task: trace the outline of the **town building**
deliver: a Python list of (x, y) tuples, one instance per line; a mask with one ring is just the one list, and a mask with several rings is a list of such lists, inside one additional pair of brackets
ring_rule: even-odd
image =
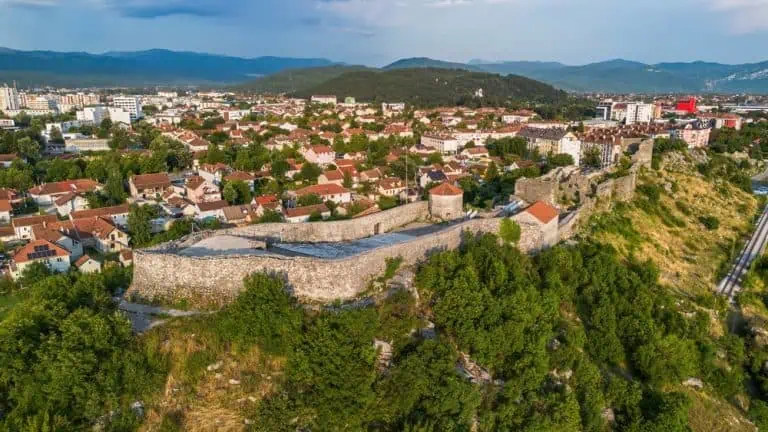
[(528, 142), (528, 148), (530, 151), (537, 150), (541, 155), (554, 154), (567, 154), (572, 156), (575, 165), (580, 165), (581, 147), (581, 142), (572, 132), (568, 132), (566, 129), (554, 128), (547, 128), (545, 129), (528, 127), (521, 130), (518, 136), (525, 138)]
[(459, 141), (453, 136), (449, 134), (429, 132), (422, 135), (420, 143), (424, 146), (433, 149), (438, 152), (445, 154), (456, 154), (459, 148)]
[(15, 280), (19, 279), (28, 267), (36, 263), (43, 263), (52, 273), (64, 273), (68, 271), (70, 267), (70, 252), (65, 249), (46, 240), (35, 240), (22, 247), (12, 258), (10, 269), (11, 277)]
[(351, 202), (351, 191), (335, 184), (324, 184), (322, 185), (313, 185), (289, 193), (297, 199), (309, 195), (316, 195), (320, 197), (323, 202), (328, 201), (332, 201), (339, 205), (349, 203)]
[(464, 216), (463, 205), (463, 190), (448, 183), (443, 183), (429, 190), (429, 210), (431, 215), (436, 218), (448, 221), (462, 218)]
[(90, 179), (77, 179), (75, 180), (69, 180), (51, 183), (44, 183), (38, 186), (31, 188), (28, 192), (29, 196), (40, 206), (48, 206), (54, 204), (57, 199), (65, 195), (72, 193), (85, 193), (99, 190), (102, 186), (96, 182)]
[(143, 117), (143, 113), (142, 109), (141, 98), (137, 96), (115, 96), (112, 100), (112, 104), (115, 108), (119, 108), (123, 110), (129, 114), (131, 121), (135, 121)]
[(171, 184), (170, 179), (166, 173), (158, 173), (154, 174), (135, 175), (129, 178), (129, 188), (131, 196), (135, 199), (153, 199), (160, 196)]
[(696, 128), (693, 124), (689, 124), (678, 129), (674, 129), (670, 132), (671, 137), (685, 141), (688, 145), (689, 149), (708, 147), (711, 133), (711, 128), (707, 127), (703, 128)]
[(285, 214), (285, 221), (289, 223), (303, 223), (308, 222), (313, 215), (318, 214), (322, 219), (326, 219), (331, 216), (331, 212), (325, 204), (319, 204), (308, 206), (298, 207), (289, 209), (285, 209), (284, 216)]

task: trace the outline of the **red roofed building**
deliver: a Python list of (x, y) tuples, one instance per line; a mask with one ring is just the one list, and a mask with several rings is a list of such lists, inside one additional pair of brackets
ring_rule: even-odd
[(537, 201), (524, 211), (514, 216), (514, 218), (518, 223), (538, 226), (542, 235), (541, 246), (544, 248), (553, 247), (559, 240), (558, 235), (559, 213), (557, 209), (543, 201)]
[(171, 182), (170, 179), (166, 173), (159, 173), (155, 174), (134, 175), (129, 180), (129, 185), (131, 196), (136, 199), (138, 198), (151, 199), (163, 193), (165, 189), (171, 186)]
[(78, 179), (76, 180), (70, 180), (52, 183), (47, 183), (34, 187), (29, 190), (29, 194), (35, 201), (39, 205), (52, 205), (56, 199), (64, 195), (71, 193), (84, 193), (93, 191), (101, 188), (101, 185), (90, 179)]
[(348, 190), (336, 184), (324, 184), (322, 185), (313, 185), (298, 190), (292, 193), (294, 195), (298, 198), (312, 194), (317, 195), (324, 201), (332, 201), (339, 205), (351, 202), (351, 192)]
[(15, 280), (22, 276), (25, 269), (30, 266), (36, 263), (42, 263), (51, 271), (55, 273), (64, 273), (68, 271), (70, 267), (70, 253), (65, 249), (46, 240), (37, 240), (29, 243), (23, 247), (13, 256), (10, 269), (11, 277)]
[(335, 153), (332, 148), (322, 145), (316, 145), (312, 146), (307, 146), (302, 148), (301, 153), (307, 161), (322, 166), (326, 166), (334, 163), (335, 159)]

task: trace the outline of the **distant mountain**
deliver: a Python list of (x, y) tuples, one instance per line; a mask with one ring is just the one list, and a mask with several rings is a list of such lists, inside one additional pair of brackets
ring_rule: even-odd
[(283, 71), (235, 86), (232, 90), (253, 93), (293, 93), (317, 86), (333, 78), (335, 78), (345, 73), (370, 69), (363, 66), (352, 66), (338, 65), (315, 68), (299, 69), (291, 69)]
[(402, 59), (388, 65), (383, 68), (385, 70), (403, 69), (424, 68), (447, 69), (460, 69), (478, 72), (483, 72), (484, 69), (463, 63), (457, 63), (449, 62), (423, 57), (418, 57), (416, 58), (412, 58)]
[(635, 92), (642, 93), (667, 93), (671, 92), (690, 93), (712, 92), (735, 93), (743, 92), (768, 93), (768, 62), (764, 63), (735, 65), (702, 62), (680, 63), (663, 63), (652, 65), (619, 59), (578, 66), (567, 66), (554, 63), (520, 62), (486, 63), (472, 65), (487, 71), (505, 74), (512, 73), (543, 81), (563, 89), (574, 91), (597, 91), (623, 93)]
[(179, 52), (164, 50), (153, 50), (133, 52), (111, 52), (103, 54), (94, 54), (79, 52), (23, 51), (1, 48), (0, 53), (0, 82), (16, 80), (20, 86), (36, 86), (49, 85), (82, 87), (89, 86), (179, 85), (184, 84), (218, 84), (242, 82), (258, 76), (271, 74), (288, 69), (328, 66), (333, 64), (330, 60), (313, 58), (309, 59), (273, 57), (243, 58), (188, 52)]
[(324, 94), (335, 95), (340, 98), (351, 96), (358, 100), (376, 103), (385, 101), (394, 102), (405, 102), (412, 105), (422, 107), (449, 106), (457, 104), (474, 106), (487, 105), (499, 105), (510, 101), (517, 102), (559, 102), (568, 98), (568, 94), (549, 85), (519, 76), (507, 76), (453, 69), (429, 68), (412, 68), (381, 71), (359, 71), (346, 73), (316, 86), (297, 92), (295, 96), (307, 98), (314, 94)]

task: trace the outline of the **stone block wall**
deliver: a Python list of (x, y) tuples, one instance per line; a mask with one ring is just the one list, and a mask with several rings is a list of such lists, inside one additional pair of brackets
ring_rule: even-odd
[(632, 170), (629, 175), (620, 178), (614, 179), (614, 200), (620, 202), (626, 202), (631, 201), (634, 197), (637, 181), (637, 171)]
[[(388, 258), (402, 257), (405, 265), (412, 265), (422, 261), (434, 253), (457, 248), (461, 243), (464, 233), (498, 233), (501, 218), (471, 220), (432, 235), (416, 238), (408, 242), (380, 248), (351, 257), (336, 260), (302, 257), (288, 257), (269, 254), (254, 256), (206, 257), (189, 257), (149, 250), (137, 250), (134, 255), (134, 279), (127, 295), (149, 300), (156, 299), (172, 301), (184, 298), (206, 305), (222, 305), (234, 300), (243, 287), (243, 278), (254, 272), (265, 272), (284, 279), (292, 293), (303, 301), (324, 302), (352, 299), (367, 289), (370, 282), (384, 272)], [(536, 225), (521, 225), (521, 236), (520, 249), (529, 253), (538, 248), (544, 235)]]
[(515, 185), (515, 195), (521, 199), (529, 203), (533, 203), (537, 201), (543, 201), (552, 205), (556, 204), (557, 200), (555, 193), (557, 189), (557, 181), (550, 179), (536, 179), (520, 178)]
[(258, 224), (237, 228), (218, 230), (213, 233), (197, 233), (175, 242), (166, 243), (146, 250), (159, 251), (165, 250), (172, 251), (183, 248), (195, 243), (203, 238), (213, 235), (228, 235), (253, 238), (265, 241), (269, 243), (284, 242), (318, 243), (329, 242), (337, 242), (357, 240), (379, 234), (386, 233), (415, 221), (429, 218), (429, 203), (425, 201), (419, 201), (368, 216), (356, 219), (328, 222)]

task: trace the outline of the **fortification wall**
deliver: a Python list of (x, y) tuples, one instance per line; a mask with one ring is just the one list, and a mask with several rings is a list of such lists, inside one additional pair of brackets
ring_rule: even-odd
[[(267, 254), (258, 256), (189, 257), (148, 250), (139, 250), (134, 253), (134, 279), (128, 295), (148, 300), (159, 299), (170, 301), (193, 298), (196, 303), (211, 305), (222, 305), (232, 301), (243, 288), (243, 278), (254, 272), (266, 272), (283, 279), (293, 294), (304, 301), (329, 302), (354, 298), (367, 289), (371, 281), (383, 273), (388, 258), (402, 257), (405, 265), (411, 265), (420, 262), (435, 253), (456, 248), (460, 245), (465, 231), (473, 233), (498, 232), (501, 218), (471, 220), (432, 235), (416, 238), (408, 242), (380, 248), (347, 258), (335, 260), (301, 257), (290, 257)], [(537, 225), (521, 224), (521, 241), (519, 247), (526, 252), (536, 249), (544, 235)]]
[(528, 203), (533, 203), (537, 201), (543, 201), (553, 205), (557, 203), (557, 197), (555, 197), (555, 192), (557, 188), (557, 182), (550, 179), (536, 179), (520, 178), (515, 185), (515, 195)]
[(357, 240), (379, 234), (386, 233), (415, 221), (429, 217), (429, 203), (425, 201), (419, 201), (361, 218), (347, 220), (327, 222), (257, 224), (244, 227), (220, 230), (213, 232), (197, 233), (175, 242), (171, 242), (144, 250), (151, 251), (163, 251), (174, 252), (179, 249), (189, 246), (204, 238), (214, 235), (228, 235), (253, 238), (265, 241), (269, 243), (280, 242), (320, 243), (327, 242), (339, 242)]

